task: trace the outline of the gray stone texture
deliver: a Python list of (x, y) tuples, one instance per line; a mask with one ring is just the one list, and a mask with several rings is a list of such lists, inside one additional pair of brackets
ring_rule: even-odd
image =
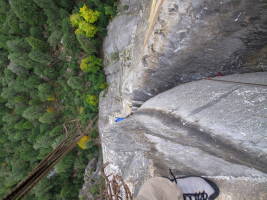
[[(167, 176), (169, 167), (178, 175), (199, 175), (208, 176), (219, 184), (222, 193), (219, 199), (240, 200), (267, 200), (267, 87), (253, 84), (267, 84), (267, 60), (267, 2), (263, 0), (191, 0), (187, 1), (179, 0), (165, 0), (147, 44), (143, 45), (148, 25), (147, 20), (149, 16), (151, 0), (122, 0), (119, 9), (119, 15), (109, 24), (108, 35), (104, 43), (105, 69), (109, 86), (108, 90), (102, 93), (100, 100), (99, 127), (102, 144), (104, 162), (111, 162), (106, 172), (122, 175), (135, 195), (141, 185), (147, 178), (160, 175)], [(233, 83), (200, 79), (208, 77), (214, 77), (218, 73), (231, 76), (215, 77), (219, 79), (240, 82), (247, 82), (252, 84)], [(128, 118), (119, 123), (115, 123), (115, 117), (125, 117), (130, 114)]]
[[(187, 1), (181, 0), (165, 0), (160, 10), (159, 16), (152, 32), (146, 45), (144, 45), (144, 39), (149, 25), (147, 20), (149, 15), (151, 0), (129, 1), (122, 0), (122, 8), (129, 8), (126, 10), (122, 10), (118, 17), (113, 20), (109, 27), (109, 33), (104, 44), (104, 51), (107, 70), (107, 74), (115, 70), (120, 70), (119, 80), (120, 78), (121, 95), (123, 99), (131, 99), (138, 102), (143, 102), (161, 92), (171, 88), (178, 84), (194, 80), (198, 80), (210, 76), (214, 76), (218, 73), (227, 74), (262, 71), (266, 71), (267, 57), (267, 2), (263, 0), (191, 0)], [(110, 77), (108, 79), (111, 83), (114, 79)]]
[[(264, 199), (267, 194), (267, 144), (267, 87), (255, 84), (267, 84), (267, 72), (239, 74), (216, 78), (218, 80), (234, 81), (239, 83), (224, 82), (211, 80), (202, 80), (183, 84), (156, 96), (147, 101), (132, 115), (123, 121), (116, 123), (111, 119), (103, 126), (104, 118), (100, 119), (102, 138), (104, 161), (111, 163), (110, 172), (122, 174), (135, 193), (141, 184), (149, 177), (156, 176), (168, 176), (168, 168), (172, 169), (176, 175), (197, 175), (208, 176), (220, 184), (223, 196), (229, 199), (243, 199), (252, 200)], [(106, 101), (101, 106), (107, 105)], [(235, 191), (240, 192), (235, 195)]]

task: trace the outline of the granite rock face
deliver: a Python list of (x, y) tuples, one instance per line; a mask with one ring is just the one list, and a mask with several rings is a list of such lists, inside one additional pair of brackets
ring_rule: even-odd
[(130, 1), (123, 0), (121, 7), (128, 9), (123, 11), (111, 23), (109, 27), (109, 33), (104, 44), (104, 50), (106, 65), (106, 72), (110, 83), (114, 81), (114, 73), (118, 72), (119, 85), (122, 98), (126, 101), (128, 106), (138, 107), (143, 102), (161, 92), (171, 88), (178, 84), (194, 80), (198, 80), (210, 76), (214, 76), (219, 73), (226, 75), (235, 73), (246, 72), (266, 71), (267, 57), (267, 2), (263, 0), (240, 0), (236, 1), (230, 0), (222, 0), (218, 1), (210, 0), (192, 0), (188, 1), (178, 0), (164, 0), (159, 12), (156, 22), (146, 44), (143, 43), (149, 26), (148, 17), (150, 12), (154, 12), (150, 8), (151, 0)]
[[(119, 123), (111, 122), (109, 126), (101, 127), (104, 161), (111, 163), (109, 170), (114, 173), (122, 174), (135, 193), (138, 191), (140, 185), (149, 177), (160, 175), (161, 176), (168, 176), (168, 169), (172, 169), (176, 175), (198, 175), (207, 176), (221, 184), (222, 196), (234, 199), (262, 200), (267, 198), (267, 105), (267, 79), (267, 72), (225, 76), (211, 80), (202, 80), (183, 84), (156, 96), (147, 101), (132, 115)], [(236, 192), (232, 187), (236, 187)], [(254, 191), (258, 191), (257, 196)]]
[[(158, 175), (167, 175), (170, 167), (178, 176), (191, 174), (204, 175), (213, 179), (221, 186), (222, 194), (220, 199), (239, 200), (243, 199), (254, 200), (267, 200), (267, 143), (266, 139), (267, 131), (267, 88), (261, 84), (266, 85), (267, 56), (267, 2), (263, 0), (222, 0), (218, 1), (210, 0), (164, 0), (157, 17), (156, 22), (146, 44), (144, 42), (149, 25), (148, 20), (151, 11), (150, 7), (152, 0), (121, 0), (119, 8), (119, 15), (110, 23), (108, 30), (108, 35), (104, 43), (105, 71), (109, 85), (108, 90), (103, 93), (100, 99), (99, 128), (102, 142), (104, 162), (110, 162), (107, 172), (121, 174), (136, 195), (140, 186), (147, 178)], [(207, 80), (200, 80), (218, 75), (229, 75), (218, 79), (252, 83), (246, 84)], [(124, 117), (131, 115), (119, 123), (115, 123), (115, 117)]]

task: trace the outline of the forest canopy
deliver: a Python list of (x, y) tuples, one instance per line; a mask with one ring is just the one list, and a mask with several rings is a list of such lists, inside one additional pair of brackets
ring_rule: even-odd
[[(51, 151), (64, 139), (63, 124), (74, 119), (79, 119), (82, 124), (86, 124), (98, 114), (98, 97), (100, 92), (107, 87), (103, 70), (103, 65), (100, 53), (102, 41), (106, 33), (106, 28), (109, 21), (115, 14), (115, 0), (106, 1), (96, 0), (0, 0), (0, 129), (0, 200), (5, 195), (20, 181)], [(70, 200), (79, 199), (78, 194), (83, 181), (83, 172), (89, 160), (98, 156), (98, 147), (91, 141), (87, 145), (83, 142), (62, 160), (47, 177), (42, 180), (25, 199), (30, 200)], [(97, 137), (97, 129), (91, 133), (87, 140)]]

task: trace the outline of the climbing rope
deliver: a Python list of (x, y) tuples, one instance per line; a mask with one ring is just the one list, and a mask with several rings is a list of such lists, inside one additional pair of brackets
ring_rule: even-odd
[(150, 14), (148, 21), (148, 29), (145, 36), (144, 42), (144, 46), (146, 46), (148, 39), (153, 29), (155, 24), (156, 24), (156, 19), (158, 18), (160, 9), (162, 5), (165, 0), (153, 0), (151, 5)]

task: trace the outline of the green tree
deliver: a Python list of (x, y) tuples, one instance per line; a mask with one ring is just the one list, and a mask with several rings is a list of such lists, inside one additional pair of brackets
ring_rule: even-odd
[(17, 122), (20, 118), (19, 116), (14, 114), (10, 113), (7, 112), (2, 118), (2, 121), (8, 124), (9, 126), (9, 124), (13, 124)]
[(16, 95), (16, 91), (12, 88), (3, 88), (1, 93), (1, 97), (7, 100), (14, 97)]
[(58, 0), (54, 2), (58, 5), (57, 6), (65, 9), (69, 11), (71, 11), (71, 10), (73, 7), (75, 2), (73, 1), (59, 0)]
[(18, 65), (12, 62), (9, 62), (11, 63), (7, 66), (7, 70), (8, 69), (14, 73), (19, 76), (19, 75), (23, 76), (24, 75), (28, 75), (28, 72), (25, 68)]
[(29, 130), (33, 128), (33, 126), (31, 122), (24, 120), (20, 120), (22, 121), (17, 122), (14, 127), (15, 129), (20, 130)]
[(30, 58), (34, 61), (42, 64), (49, 65), (53, 60), (52, 56), (47, 53), (45, 53), (38, 49), (32, 49), (32, 50), (29, 54), (29, 58)]
[(16, 17), (15, 13), (11, 10), (10, 10), (7, 15), (6, 20), (7, 24), (9, 27), (9, 34), (21, 34), (21, 30), (19, 24), (20, 23), (18, 18)]
[(7, 45), (9, 52), (22, 52), (20, 51), (24, 52), (26, 51), (26, 52), (30, 50), (30, 46), (29, 45), (24, 38), (18, 38), (11, 40), (7, 41), (6, 45)]
[(29, 37), (27, 37), (26, 40), (30, 46), (34, 49), (39, 50), (44, 52), (48, 51), (49, 47), (47, 43), (45, 41), (35, 38), (31, 36)]
[(59, 45), (62, 37), (62, 32), (58, 30), (56, 30), (52, 32), (48, 39), (48, 41), (51, 47), (55, 48), (55, 47)]
[(45, 81), (56, 79), (56, 78), (58, 75), (58, 73), (54, 67), (44, 66), (46, 65), (41, 64), (34, 66), (34, 73), (40, 77), (42, 79), (47, 80)]
[(34, 61), (35, 60), (30, 59), (27, 53), (23, 52), (17, 52), (9, 54), (8, 59), (9, 57), (10, 61), (20, 66), (22, 66), (27, 69), (31, 70), (32, 69), (37, 65), (38, 65), (40, 64)]
[(50, 124), (55, 122), (56, 118), (56, 114), (54, 113), (50, 113), (46, 112), (48, 113), (44, 113), (39, 119), (40, 122), (46, 124)]
[(4, 34), (0, 34), (0, 48), (7, 49), (7, 45), (6, 44), (7, 40), (11, 39), (10, 38), (9, 36)]
[(40, 78), (33, 74), (32, 75), (27, 78), (29, 79), (24, 80), (24, 85), (25, 87), (30, 89), (34, 88), (38, 88), (38, 85), (42, 83), (40, 82), (42, 82)]
[(26, 119), (30, 121), (38, 120), (39, 118), (42, 114), (42, 108), (38, 106), (32, 106), (28, 107), (23, 113), (22, 116)]
[(38, 95), (42, 101), (47, 101), (48, 97), (53, 96), (53, 91), (52, 87), (48, 84), (46, 83), (42, 83), (44, 84), (40, 84), (38, 87)]
[(46, 15), (47, 19), (47, 23), (49, 27), (49, 30), (52, 31), (60, 30), (60, 23), (61, 19), (60, 18), (59, 9), (56, 4), (55, 4), (53, 0), (34, 0), (35, 3), (44, 10), (44, 14)]
[(77, 34), (79, 35), (76, 35), (76, 37), (83, 51), (87, 53), (89, 55), (95, 55), (98, 51), (97, 47), (100, 46), (101, 46), (98, 41), (94, 39), (88, 38), (81, 34)]
[(43, 31), (44, 31), (42, 27), (40, 26), (34, 26), (30, 27), (30, 35), (35, 38), (40, 39), (41, 39), (45, 36), (43, 36)]
[(84, 83), (82, 79), (83, 78), (77, 77), (72, 77), (68, 79), (67, 83), (72, 89), (76, 89), (80, 90), (83, 89), (84, 85)]
[(41, 11), (35, 3), (31, 0), (9, 0), (10, 5), (12, 9), (20, 20), (29, 24), (33, 25), (44, 24), (45, 17), (44, 16)]

